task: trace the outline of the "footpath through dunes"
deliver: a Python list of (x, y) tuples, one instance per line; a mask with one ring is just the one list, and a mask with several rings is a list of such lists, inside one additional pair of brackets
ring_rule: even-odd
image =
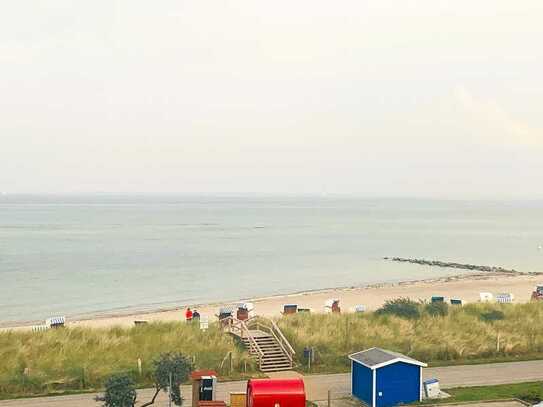
[[(543, 381), (543, 361), (525, 361), (519, 362), (427, 368), (423, 369), (423, 380), (431, 378), (438, 378), (442, 388), (478, 386), (517, 383)], [(94, 399), (98, 393), (87, 394), (11, 400), (0, 401), (0, 407), (96, 407), (100, 405)], [(304, 377), (307, 395), (308, 399), (314, 401), (326, 400), (329, 388), (339, 394), (344, 394), (350, 390), (350, 374), (342, 374), (312, 375)], [(230, 392), (244, 391), (246, 387), (246, 381), (218, 383), (217, 400), (229, 400)], [(182, 386), (182, 393), (185, 399), (184, 407), (189, 407), (191, 398), (191, 386)], [(138, 390), (139, 400), (148, 400), (152, 395), (153, 389)], [(168, 406), (166, 394), (161, 393), (155, 405), (159, 407)]]
[(259, 369), (263, 372), (274, 372), (290, 370), (294, 367), (294, 361), (295, 351), (278, 326), (273, 320), (262, 317), (254, 317), (247, 320), (239, 320), (233, 317), (229, 317), (220, 322), (225, 326), (225, 330), (239, 339), (249, 353), (256, 361)]

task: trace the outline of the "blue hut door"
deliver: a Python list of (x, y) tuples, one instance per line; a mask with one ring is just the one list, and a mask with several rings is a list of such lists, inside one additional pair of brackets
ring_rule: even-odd
[(377, 370), (376, 379), (376, 407), (391, 407), (400, 404), (407, 404), (413, 402), (418, 401), (420, 396), (420, 371), (418, 366), (410, 365), (402, 363), (397, 363)]

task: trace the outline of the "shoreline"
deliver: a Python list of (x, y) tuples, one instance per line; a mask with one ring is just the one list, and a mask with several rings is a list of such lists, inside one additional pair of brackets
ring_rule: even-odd
[[(67, 316), (67, 325), (73, 327), (79, 326), (99, 328), (117, 326), (134, 326), (134, 320), (145, 320), (152, 322), (182, 321), (185, 307), (197, 309), (211, 321), (215, 320), (215, 315), (220, 307), (238, 302), (254, 302), (256, 314), (271, 317), (281, 316), (282, 304), (293, 302), (304, 308), (311, 308), (313, 312), (322, 313), (325, 300), (330, 297), (339, 298), (343, 312), (351, 312), (355, 305), (363, 304), (369, 310), (377, 309), (387, 300), (406, 296), (415, 300), (428, 299), (433, 295), (462, 298), (466, 302), (473, 302), (479, 299), (479, 292), (486, 291), (495, 293), (500, 292), (512, 292), (515, 296), (515, 302), (528, 302), (535, 285), (541, 281), (543, 273), (527, 273), (475, 272), (423, 279), (376, 283), (359, 286), (345, 286), (301, 291), (228, 301), (220, 301), (211, 303), (183, 305), (145, 310), (128, 310), (124, 312), (116, 312), (112, 310), (96, 313)], [(0, 332), (14, 330), (30, 330), (37, 321), (0, 321)]]

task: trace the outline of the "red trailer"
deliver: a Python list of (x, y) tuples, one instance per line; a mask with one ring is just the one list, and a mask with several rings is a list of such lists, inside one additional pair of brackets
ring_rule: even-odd
[(304, 384), (303, 380), (298, 378), (292, 379), (252, 379), (247, 382), (247, 407), (305, 407), (306, 399)]

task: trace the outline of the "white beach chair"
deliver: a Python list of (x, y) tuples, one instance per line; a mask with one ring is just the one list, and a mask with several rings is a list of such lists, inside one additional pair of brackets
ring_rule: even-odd
[(512, 303), (514, 300), (514, 295), (511, 293), (500, 293), (496, 295), (496, 299), (498, 303)]
[(366, 306), (364, 305), (358, 304), (360, 305), (355, 305), (354, 310), (355, 313), (361, 313), (366, 312)]

